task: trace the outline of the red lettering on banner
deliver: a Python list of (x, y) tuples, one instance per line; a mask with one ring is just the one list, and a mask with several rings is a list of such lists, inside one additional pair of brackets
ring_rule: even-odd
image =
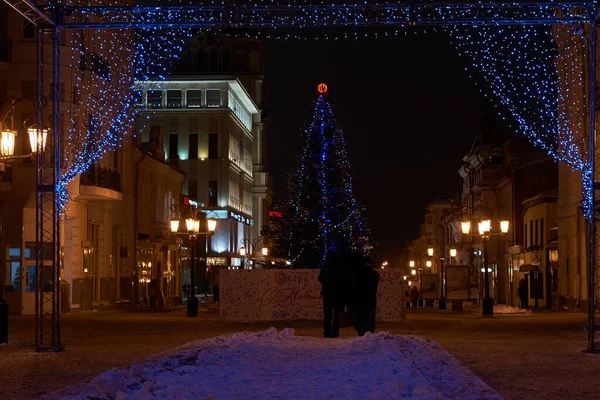
[(315, 290), (304, 286), (302, 287), (290, 287), (284, 288), (272, 287), (265, 290), (261, 296), (260, 304), (264, 306), (267, 305), (276, 305), (282, 307), (300, 306), (301, 307), (313, 307), (315, 302), (321, 302), (321, 295)]

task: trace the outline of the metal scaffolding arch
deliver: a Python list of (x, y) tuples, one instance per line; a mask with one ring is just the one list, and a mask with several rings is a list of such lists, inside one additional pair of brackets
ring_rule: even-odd
[[(403, 1), (387, 4), (369, 4), (317, 5), (303, 4), (237, 5), (233, 4), (188, 6), (170, 5), (153, 6), (75, 6), (63, 7), (60, 1), (43, 0), (35, 3), (31, 0), (3, 0), (38, 28), (38, 129), (43, 128), (44, 114), (43, 89), (48, 81), (60, 82), (59, 57), (60, 29), (170, 28), (257, 29), (280, 28), (365, 27), (446, 26), (458, 25), (473, 26), (578, 24), (590, 26), (588, 98), (589, 127), (595, 126), (595, 113), (596, 25), (598, 17), (598, 1), (547, 1), (543, 2), (521, 1), (508, 2), (494, 1)], [(37, 273), (36, 322), (36, 350), (62, 350), (60, 335), (60, 236), (60, 211), (57, 206), (60, 171), (60, 84), (52, 84), (51, 109), (53, 158), (46, 159), (43, 152), (38, 152), (36, 235), (36, 269)], [(588, 327), (588, 351), (600, 352), (596, 331), (600, 329), (600, 315), (596, 312), (600, 298), (600, 239), (595, 223), (600, 217), (598, 212), (595, 218), (589, 218), (587, 226)], [(589, 129), (587, 172), (583, 174), (584, 186), (600, 189), (600, 171), (596, 173), (594, 129)], [(595, 197), (587, 206), (594, 210), (598, 202)], [(51, 243), (51, 251), (43, 243)]]
[[(35, 306), (36, 320), (35, 341), (36, 351), (62, 351), (60, 332), (60, 262), (61, 258), (60, 225), (60, 211), (58, 205), (58, 181), (60, 177), (60, 88), (60, 30), (55, 27), (39, 26), (37, 32), (37, 139), (37, 149), (33, 149), (37, 155), (36, 182), (36, 270), (35, 283), (36, 287)], [(44, 140), (44, 129), (52, 132), (51, 140), (46, 144)], [(48, 151), (44, 151), (43, 146), (49, 147)], [(50, 121), (51, 126), (46, 125), (46, 121)]]

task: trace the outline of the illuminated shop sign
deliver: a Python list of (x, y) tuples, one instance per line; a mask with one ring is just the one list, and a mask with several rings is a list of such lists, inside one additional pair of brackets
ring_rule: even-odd
[(199, 205), (199, 203), (195, 200), (194, 200), (189, 197), (185, 195), (182, 195), (183, 198), (182, 203), (185, 205), (189, 205), (193, 207), (198, 207)]
[(253, 226), (253, 220), (245, 217), (243, 215), (232, 212), (230, 212), (230, 216), (231, 218), (248, 225)]

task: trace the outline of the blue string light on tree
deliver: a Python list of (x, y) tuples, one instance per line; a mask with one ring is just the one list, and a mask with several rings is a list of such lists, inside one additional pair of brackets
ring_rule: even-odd
[(280, 207), (281, 217), (277, 219), (278, 227), (265, 233), (270, 243), (274, 243), (276, 248), (284, 248), (286, 259), (291, 260), (294, 267), (307, 268), (320, 268), (328, 262), (329, 255), (336, 252), (353, 251), (367, 253), (369, 249), (368, 229), (363, 220), (363, 210), (359, 205), (353, 194), (353, 177), (342, 132), (335, 118), (331, 104), (326, 100), (327, 88), (326, 84), (320, 84), (318, 97), (314, 104), (313, 118), (307, 125), (303, 132), (304, 143), (294, 172), (289, 175), (285, 201)]

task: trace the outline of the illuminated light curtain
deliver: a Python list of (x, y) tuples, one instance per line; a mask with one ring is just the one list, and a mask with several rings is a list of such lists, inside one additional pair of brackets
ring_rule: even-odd
[[(512, 127), (529, 138), (532, 143), (545, 151), (553, 158), (568, 165), (574, 170), (588, 174), (585, 147), (586, 90), (584, 84), (585, 58), (583, 54), (586, 50), (582, 43), (583, 37), (573, 26), (565, 25), (551, 28), (546, 26), (474, 27), (456, 27), (448, 29), (458, 53), (470, 59), (477, 76), (471, 76), (476, 82), (480, 76), (486, 83), (481, 90), (487, 96), (491, 93), (495, 105), (499, 106), (499, 113), (505, 117), (507, 112), (516, 125)], [(594, 194), (584, 178), (584, 196), (588, 197)], [(586, 216), (590, 216), (591, 210), (585, 209)]]

